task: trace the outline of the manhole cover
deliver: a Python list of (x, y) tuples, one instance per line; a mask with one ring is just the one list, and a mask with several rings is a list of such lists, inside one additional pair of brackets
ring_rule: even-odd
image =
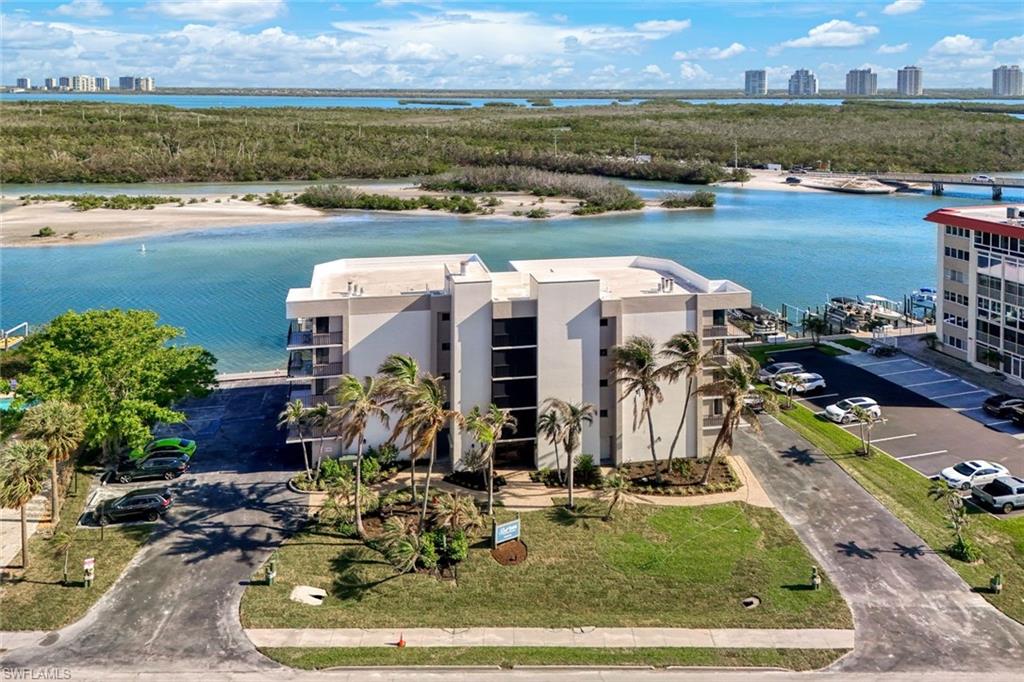
[(760, 598), (756, 596), (751, 596), (742, 600), (741, 603), (745, 609), (751, 609), (755, 608), (759, 606), (761, 602)]

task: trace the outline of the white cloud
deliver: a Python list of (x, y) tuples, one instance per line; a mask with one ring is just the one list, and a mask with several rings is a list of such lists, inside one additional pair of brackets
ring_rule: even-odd
[(993, 52), (997, 54), (1015, 55), (1019, 57), (1024, 55), (1024, 35), (1021, 35), (1008, 38), (995, 41), (992, 46)]
[(680, 78), (684, 81), (694, 81), (707, 80), (709, 76), (708, 72), (699, 65), (693, 62), (685, 61), (680, 64), (679, 69)]
[(642, 69), (641, 73), (644, 75), (660, 81), (666, 81), (670, 79), (670, 76), (656, 64), (648, 64)]
[(673, 59), (678, 60), (688, 60), (705, 58), (715, 60), (721, 60), (733, 57), (748, 51), (748, 48), (742, 44), (734, 41), (732, 44), (724, 48), (715, 47), (707, 48), (698, 48), (688, 51), (678, 51), (674, 53)]
[(255, 24), (273, 19), (286, 11), (285, 0), (151, 0), (146, 7), (151, 10), (170, 18), (200, 21), (208, 23)]
[(887, 15), (899, 15), (912, 13), (920, 9), (924, 4), (924, 0), (896, 0), (885, 7), (882, 12)]
[(83, 18), (88, 18), (108, 16), (113, 12), (108, 7), (103, 4), (101, 0), (72, 0), (68, 3), (57, 7), (53, 10), (53, 14)]
[(882, 44), (877, 50), (877, 54), (897, 54), (906, 52), (909, 47), (909, 43), (895, 44), (897, 45)]
[(691, 20), (686, 19), (684, 20), (652, 20), (641, 22), (634, 24), (635, 29), (644, 33), (669, 34), (676, 33), (690, 28), (692, 24)]
[(853, 47), (864, 44), (867, 40), (878, 33), (879, 29), (874, 26), (856, 24), (843, 20), (834, 19), (809, 29), (808, 35), (781, 43), (779, 47), (802, 48), (813, 48), (830, 47), (834, 48)]
[(977, 54), (983, 51), (985, 47), (985, 41), (982, 39), (975, 39), (963, 34), (955, 34), (957, 35), (947, 36), (938, 41), (929, 48), (929, 53), (935, 55), (960, 55)]

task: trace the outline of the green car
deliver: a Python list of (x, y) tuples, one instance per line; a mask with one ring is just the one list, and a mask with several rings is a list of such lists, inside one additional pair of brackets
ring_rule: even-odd
[(135, 448), (128, 452), (124, 459), (135, 460), (144, 460), (153, 456), (183, 458), (190, 460), (196, 451), (197, 444), (193, 440), (177, 438), (160, 438), (152, 441), (143, 448)]

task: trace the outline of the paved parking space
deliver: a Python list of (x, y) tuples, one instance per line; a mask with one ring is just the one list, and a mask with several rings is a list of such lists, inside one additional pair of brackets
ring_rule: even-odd
[[(812, 348), (782, 353), (777, 357), (802, 363), (808, 371), (821, 373), (828, 385), (823, 394), (810, 396), (804, 401), (818, 410), (845, 397), (869, 396), (882, 406), (883, 420), (874, 424), (871, 433), (873, 442), (893, 456), (927, 476), (934, 476), (942, 469), (963, 460), (977, 458), (1000, 462), (1015, 474), (1024, 474), (1024, 443), (1012, 434), (991, 428), (966, 409), (976, 406), (988, 395), (987, 391), (965, 394), (971, 387), (960, 380), (908, 358), (877, 359), (868, 355), (829, 356)], [(860, 426), (849, 425), (843, 427), (856, 434)]]

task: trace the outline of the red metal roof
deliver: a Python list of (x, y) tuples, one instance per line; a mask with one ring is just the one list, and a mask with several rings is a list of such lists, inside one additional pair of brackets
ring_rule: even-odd
[(964, 213), (973, 209), (987, 209), (991, 210), (992, 206), (966, 206), (968, 207), (944, 208), (935, 210), (925, 216), (924, 220), (940, 224), (966, 228), (973, 230), (1010, 237), (1021, 237), (1024, 233), (1024, 227), (985, 217), (973, 217)]

